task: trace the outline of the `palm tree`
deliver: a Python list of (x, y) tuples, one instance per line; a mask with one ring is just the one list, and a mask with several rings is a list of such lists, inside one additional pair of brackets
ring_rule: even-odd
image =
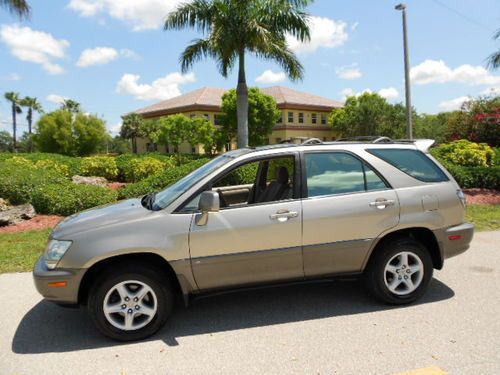
[(194, 63), (208, 56), (216, 60), (218, 69), (225, 79), (238, 61), (237, 107), (238, 147), (248, 146), (248, 88), (246, 84), (245, 63), (245, 56), (247, 52), (259, 58), (274, 60), (284, 69), (290, 79), (294, 81), (303, 78), (303, 68), (295, 55), (289, 48), (286, 42), (286, 35), (289, 34), (301, 41), (309, 41), (310, 35), (307, 20), (308, 16), (303, 10), (312, 0), (196, 0), (181, 5), (173, 12), (165, 20), (164, 30), (191, 28), (195, 28), (203, 33), (206, 37), (202, 39), (197, 39), (187, 46), (180, 58), (181, 68), (184, 73), (190, 69)]
[(12, 111), (12, 115), (13, 137), (13, 148), (15, 153), (17, 149), (16, 136), (17, 129), (16, 116), (16, 115), (22, 113), (22, 109), (20, 105), (21, 104), (21, 100), (19, 96), (19, 93), (15, 92), (8, 92), (4, 94), (4, 96), (6, 100), (11, 102)]
[(62, 103), (61, 104), (61, 108), (62, 110), (66, 110), (74, 114), (80, 113), (82, 111), (81, 104), (78, 102), (74, 100), (70, 99), (64, 99)]
[(129, 113), (129, 114), (122, 116), (122, 125), (120, 131), (120, 136), (125, 139), (131, 139), (132, 143), (132, 149), (133, 153), (137, 153), (137, 137), (140, 137), (144, 135), (143, 130), (144, 120), (141, 115), (134, 113)]
[(25, 0), (0, 0), (0, 6), (6, 8), (12, 13), (17, 15), (21, 19), (29, 17), (31, 9), (27, 1)]
[(32, 97), (25, 97), (25, 98), (21, 100), (20, 105), (28, 108), (27, 114), (26, 118), (28, 122), (28, 144), (29, 152), (32, 152), (32, 138), (31, 140), (32, 133), (32, 129), (33, 111), (40, 113), (42, 113), (43, 109), (40, 102), (36, 98)]
[[(488, 59), (488, 66), (494, 69), (498, 69), (496, 68), (500, 67), (500, 48), (499, 50), (491, 54)], [(494, 34), (493, 39), (498, 40), (500, 40), (500, 29)]]

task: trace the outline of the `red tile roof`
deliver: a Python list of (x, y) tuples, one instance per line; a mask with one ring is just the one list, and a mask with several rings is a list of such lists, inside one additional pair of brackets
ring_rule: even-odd
[[(222, 96), (227, 90), (222, 88), (204, 87), (176, 97), (156, 103), (150, 106), (139, 109), (133, 112), (149, 117), (195, 110), (205, 110), (220, 111), (222, 103)], [(331, 111), (332, 109), (342, 107), (342, 103), (331, 99), (307, 93), (302, 92), (281, 86), (274, 86), (259, 89), (263, 92), (274, 97), (280, 109), (304, 109), (324, 111)]]

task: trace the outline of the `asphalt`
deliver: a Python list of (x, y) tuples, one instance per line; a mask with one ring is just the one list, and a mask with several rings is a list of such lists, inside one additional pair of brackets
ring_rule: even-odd
[(478, 232), (469, 251), (446, 262), (444, 270), (437, 271), (427, 294), (419, 303), (404, 307), (390, 307), (370, 300), (357, 281), (336, 281), (248, 291), (215, 296), (193, 301), (188, 309), (178, 305), (168, 325), (148, 341), (127, 344), (117, 343), (100, 336), (87, 317), (85, 309), (67, 309), (42, 301), (35, 289), (29, 273), (0, 275), (0, 374), (283, 374), (390, 374), (424, 368), (431, 370), (417, 373), (430, 373), (433, 369), (451, 374), (500, 374), (500, 232)]

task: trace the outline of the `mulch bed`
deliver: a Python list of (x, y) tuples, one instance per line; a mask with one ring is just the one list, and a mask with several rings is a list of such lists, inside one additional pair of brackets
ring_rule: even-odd
[(118, 182), (111, 182), (113, 183), (108, 183), (107, 185), (110, 189), (117, 190), (118, 190), (126, 186), (127, 184), (128, 183)]
[(15, 225), (0, 227), (0, 233), (13, 233), (25, 231), (38, 230), (46, 229), (55, 227), (64, 217), (55, 215), (37, 215), (30, 220), (27, 220)]
[(466, 200), (467, 204), (492, 204), (496, 205), (500, 204), (500, 191), (496, 190), (482, 189), (475, 188), (477, 189), (463, 189), (463, 191), (466, 196)]

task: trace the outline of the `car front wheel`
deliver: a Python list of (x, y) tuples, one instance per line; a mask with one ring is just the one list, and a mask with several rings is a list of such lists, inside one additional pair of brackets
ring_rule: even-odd
[(379, 249), (370, 263), (365, 274), (365, 283), (367, 288), (372, 295), (383, 302), (394, 304), (401, 304), (410, 303), (420, 298), (425, 292), (432, 277), (433, 271), (433, 267), (432, 260), (428, 251), (423, 245), (413, 239), (405, 238), (400, 238), (385, 244)]
[(173, 307), (173, 295), (171, 287), (167, 278), (162, 276), (160, 272), (146, 266), (126, 266), (117, 271), (105, 275), (96, 281), (90, 291), (88, 302), (88, 308), (91, 318), (99, 331), (112, 339), (123, 341), (139, 340), (147, 337), (158, 331), (165, 323)]

